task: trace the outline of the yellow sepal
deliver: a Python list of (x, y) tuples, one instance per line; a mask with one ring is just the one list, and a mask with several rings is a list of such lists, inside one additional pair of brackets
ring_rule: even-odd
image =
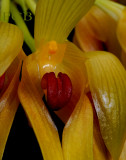
[(6, 78), (3, 90), (1, 94), (0, 101), (0, 159), (2, 159), (3, 154), (7, 139), (13, 122), (14, 117), (18, 107), (19, 103), (19, 101), (17, 93), (18, 86), (19, 82), (19, 78), (21, 67), (21, 59), (16, 58), (9, 68), (8, 69), (5, 74)]
[(67, 1), (61, 0), (50, 0), (45, 1), (39, 0), (37, 4), (35, 18), (35, 40), (36, 48), (37, 48), (41, 45), (43, 41), (49, 41), (54, 40), (58, 42), (64, 42), (67, 38), (69, 34), (75, 26), (82, 16), (84, 16), (94, 3), (94, 0), (87, 0), (89, 1), (83, 0), (76, 0), (78, 1), (71, 0)]
[(63, 133), (63, 137), (62, 142), (64, 158), (66, 160), (93, 160), (93, 110), (91, 105), (90, 102), (86, 96), (82, 96), (76, 107), (65, 126)]
[(23, 42), (23, 37), (22, 33), (18, 27), (14, 25), (8, 23), (0, 22), (0, 76), (4, 73), (16, 57), (21, 50)]
[(87, 57), (86, 66), (88, 74), (89, 85), (92, 95), (95, 107), (98, 117), (100, 125), (100, 129), (105, 143), (114, 160), (117, 160), (119, 157), (124, 143), (126, 132), (126, 126), (125, 128), (126, 122), (126, 112), (125, 108), (126, 104), (126, 97), (125, 99), (126, 91), (126, 72), (125, 70), (118, 59), (113, 55), (106, 52), (102, 52), (98, 51), (100, 52), (95, 52), (87, 53), (86, 55)]
[(55, 159), (59, 160), (63, 160), (63, 158), (61, 146), (59, 138), (58, 132), (55, 125), (52, 120), (44, 103), (41, 96), (37, 90), (34, 83), (33, 83), (31, 77), (30, 79), (28, 64), (26, 59), (23, 65), (22, 75), (22, 79), (21, 82), (19, 86), (18, 92), (19, 98), (30, 122), (32, 126), (41, 149), (44, 159), (49, 160), (55, 160)]
[[(101, 134), (98, 120), (95, 109), (94, 110), (93, 125), (93, 160), (111, 160), (110, 154), (109, 153), (105, 145)], [(94, 106), (93, 107), (94, 109)]]

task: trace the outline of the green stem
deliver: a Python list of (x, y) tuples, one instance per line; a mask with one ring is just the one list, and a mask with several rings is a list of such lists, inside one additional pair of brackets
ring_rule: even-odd
[(25, 23), (20, 13), (16, 7), (13, 2), (11, 2), (10, 7), (11, 12), (12, 16), (12, 18), (13, 18), (15, 22), (18, 26), (23, 32), (24, 36), (24, 39), (27, 45), (28, 45), (32, 52), (36, 51), (35, 50), (35, 45), (34, 40), (31, 34), (28, 29), (28, 28)]
[(27, 11), (27, 9), (26, 5), (25, 0), (14, 0), (14, 2), (15, 2), (21, 6), (24, 13), (25, 15)]
[(118, 21), (122, 14), (122, 12), (125, 7), (125, 6), (122, 5), (118, 3), (112, 1), (106, 0), (97, 0), (95, 1), (95, 5), (96, 5), (103, 10), (116, 21)]
[(1, 0), (1, 8), (0, 17), (0, 21), (7, 22), (8, 22), (10, 14), (10, 0)]
[(28, 7), (35, 16), (36, 5), (36, 2), (33, 0), (25, 0), (26, 3)]

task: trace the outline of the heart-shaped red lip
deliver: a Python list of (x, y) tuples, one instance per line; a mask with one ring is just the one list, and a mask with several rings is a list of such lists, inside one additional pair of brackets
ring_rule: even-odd
[(42, 89), (47, 90), (47, 103), (51, 109), (56, 110), (57, 110), (65, 106), (69, 101), (71, 97), (72, 93), (72, 84), (70, 79), (67, 74), (62, 74), (64, 73), (59, 72), (57, 78), (56, 77), (54, 72), (52, 72), (44, 74), (43, 78), (42, 76), (41, 85)]

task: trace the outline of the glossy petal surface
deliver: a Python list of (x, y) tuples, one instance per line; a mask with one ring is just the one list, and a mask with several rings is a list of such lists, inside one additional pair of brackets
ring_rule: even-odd
[(42, 152), (44, 159), (49, 160), (53, 160), (57, 159), (58, 160), (62, 160), (63, 158), (62, 153), (61, 146), (58, 133), (54, 123), (53, 122), (43, 101), (41, 95), (40, 95), (30, 77), (29, 73), (29, 69), (27, 63), (27, 59), (24, 63), (23, 67), (22, 76), (22, 80), (19, 86), (18, 94), (21, 102), (26, 113), (30, 121), (36, 136)]
[(92, 52), (88, 54), (87, 55), (88, 60), (86, 61), (86, 65), (88, 74), (89, 84), (93, 99), (95, 107), (98, 117), (100, 125), (100, 128), (104, 141), (114, 160), (117, 160), (119, 157), (124, 144), (126, 129), (125, 127), (126, 123), (126, 109), (125, 111), (126, 101), (125, 97), (126, 93), (126, 72), (125, 70), (117, 58), (111, 54), (109, 54), (106, 52), (98, 52), (94, 53)]
[(67, 160), (93, 160), (93, 112), (92, 107), (87, 97), (85, 96), (86, 97), (81, 97), (81, 99), (77, 105), (70, 118), (66, 124), (63, 133), (63, 140), (62, 140), (64, 159)]
[(94, 119), (93, 128), (93, 156), (94, 160), (111, 160), (109, 155), (108, 150), (107, 150), (105, 145), (101, 134), (98, 120), (97, 116), (95, 112), (95, 109), (94, 112), (94, 117), (93, 121)]

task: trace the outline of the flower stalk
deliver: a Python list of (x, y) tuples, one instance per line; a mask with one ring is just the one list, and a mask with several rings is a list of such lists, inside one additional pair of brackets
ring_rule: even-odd
[(8, 22), (10, 15), (10, 0), (1, 0), (1, 2), (0, 6), (1, 4), (0, 9), (0, 21), (7, 22)]
[(35, 15), (36, 5), (36, 4), (35, 0), (25, 0), (26, 4), (33, 14)]
[(35, 45), (34, 40), (29, 30), (28, 29), (28, 28), (25, 23), (21, 15), (20, 14), (20, 13), (13, 2), (11, 2), (10, 6), (10, 10), (13, 18), (15, 22), (18, 26), (23, 32), (25, 41), (33, 53), (35, 50)]

